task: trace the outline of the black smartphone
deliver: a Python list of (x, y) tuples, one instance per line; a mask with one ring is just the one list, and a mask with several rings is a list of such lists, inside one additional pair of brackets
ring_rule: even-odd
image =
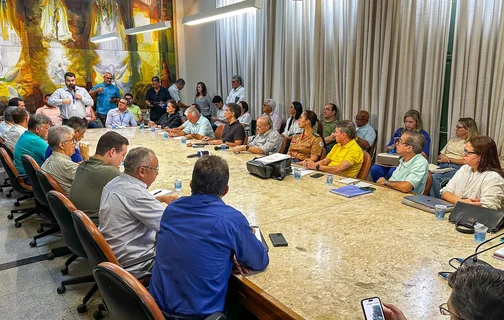
[(270, 235), (269, 233), (270, 240), (271, 240), (274, 247), (287, 246), (288, 246), (288, 244), (286, 240), (282, 234), (280, 233), (271, 233)]
[(363, 309), (364, 315), (366, 320), (385, 320), (385, 316), (384, 316), (382, 303), (378, 297), (374, 297), (372, 298), (368, 298), (364, 299), (361, 301), (361, 305)]
[(202, 145), (198, 145), (194, 144), (193, 143), (192, 148), (203, 148), (206, 146)]
[(324, 176), (324, 174), (320, 173), (316, 173), (309, 176), (313, 178), (318, 178)]

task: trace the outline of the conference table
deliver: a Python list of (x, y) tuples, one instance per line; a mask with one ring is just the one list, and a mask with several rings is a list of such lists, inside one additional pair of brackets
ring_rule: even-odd
[[(326, 185), (325, 177), (313, 178), (306, 174), (299, 181), (288, 175), (284, 180), (261, 179), (248, 173), (245, 162), (257, 156), (249, 153), (236, 154), (231, 151), (214, 150), (214, 145), (196, 149), (184, 145), (180, 139), (165, 139), (162, 129), (155, 130), (134, 128), (114, 129), (129, 139), (129, 149), (140, 146), (151, 148), (159, 159), (159, 176), (149, 189), (164, 188), (173, 190), (175, 179), (182, 179), (181, 196), (189, 196), (193, 165), (199, 158), (186, 158), (200, 149), (225, 158), (230, 168), (229, 192), (223, 199), (225, 203), (242, 212), (251, 224), (259, 226), (269, 247), (270, 264), (265, 271), (245, 276), (232, 276), (229, 288), (239, 303), (257, 317), (263, 319), (362, 319), (361, 299), (378, 296), (384, 302), (396, 304), (403, 311), (408, 319), (442, 319), (438, 306), (447, 301), (451, 290), (446, 281), (438, 276), (438, 271), (454, 271), (447, 263), (451, 257), (465, 257), (473, 253), (476, 246), (471, 235), (459, 233), (448, 220), (438, 221), (433, 214), (401, 204), (404, 194), (378, 185), (373, 193), (353, 198), (346, 198), (330, 193), (329, 189), (343, 186), (336, 175), (332, 186)], [(93, 129), (87, 131), (83, 141), (91, 142), (90, 153), (92, 155), (101, 134), (112, 129)], [(268, 237), (269, 233), (282, 233), (288, 243), (288, 247), (274, 247)], [(494, 250), (482, 255), (482, 259), (501, 269), (503, 263), (491, 257)]]

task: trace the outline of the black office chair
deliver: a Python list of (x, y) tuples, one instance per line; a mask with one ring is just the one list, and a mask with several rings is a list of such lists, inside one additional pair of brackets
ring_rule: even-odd
[[(13, 157), (12, 153), (12, 149), (6, 145), (5, 146), (5, 141), (4, 139), (0, 137), (0, 147), (3, 147), (11, 156), (11, 160)], [(3, 188), (11, 187), (11, 186), (9, 182), (9, 178), (8, 177), (4, 179), (4, 183), (0, 185), (0, 193), (3, 192)], [(11, 188), (6, 196), (10, 198), (12, 193), (15, 191)]]
[[(79, 257), (87, 258), (86, 253), (75, 230), (72, 218), (72, 212), (77, 210), (73, 203), (65, 196), (61, 193), (52, 189), (47, 195), (47, 200), (52, 211), (60, 227), (66, 246), (71, 250), (72, 256), (65, 262), (65, 266), (61, 270), (62, 275), (68, 274), (68, 266)], [(94, 282), (94, 279), (92, 275), (84, 276), (62, 281), (60, 286), (57, 288), (57, 292), (62, 295), (66, 290), (66, 285), (70, 285)]]
[[(17, 170), (13, 163), (12, 159), (4, 148), (0, 148), (0, 159), (4, 168), (8, 175), (12, 186), (15, 191), (23, 195), (22, 197), (18, 198), (14, 205), (19, 207), (20, 201), (31, 198), (33, 197), (32, 186), (26, 184), (24, 180), (27, 176), (25, 175), (20, 175)], [(11, 210), (11, 212), (8, 216), (8, 219), (14, 219), (14, 213), (24, 213), (15, 219), (15, 227), (21, 227), (21, 221), (35, 214), (39, 213), (39, 209), (35, 207)]]
[[(155, 301), (143, 284), (127, 271), (115, 264), (108, 262), (103, 262), (93, 268), (94, 275), (105, 305), (111, 319), (159, 320), (164, 320), (165, 318), (162, 311), (160, 310)], [(227, 319), (225, 315), (221, 313), (216, 313), (205, 318), (205, 320), (223, 320)]]
[[(46, 195), (40, 185), (36, 172), (36, 171), (41, 169), (38, 164), (31, 156), (25, 154), (21, 157), (22, 163), (26, 173), (30, 179), (33, 192), (35, 198), (36, 206), (44, 216), (44, 217), (50, 219), (41, 223), (37, 231), (39, 234), (33, 237), (33, 241), (30, 242), (30, 246), (35, 247), (37, 239), (39, 239), (48, 235), (53, 234), (61, 230), (52, 212), (47, 203)], [(44, 230), (44, 228), (51, 228), (48, 230)]]

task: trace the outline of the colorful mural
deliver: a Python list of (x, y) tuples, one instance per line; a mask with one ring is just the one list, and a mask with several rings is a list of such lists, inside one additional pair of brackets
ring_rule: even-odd
[[(102, 75), (107, 72), (111, 72), (114, 78), (113, 82), (123, 93), (130, 92), (134, 94), (136, 103), (143, 107), (144, 97), (152, 76), (159, 75), (166, 87), (175, 80), (176, 74), (175, 45), (173, 28), (162, 31), (158, 31), (130, 36), (125, 36), (124, 29), (164, 21), (173, 21), (173, 11), (172, 0), (7, 0), (0, 0), (0, 101), (4, 103), (13, 97), (23, 97), (30, 112), (42, 105), (43, 94), (50, 93), (64, 85), (64, 72), (71, 71), (77, 75), (77, 84), (89, 89), (95, 84), (103, 81)], [(120, 39), (99, 43), (90, 43), (89, 38), (107, 33), (116, 32), (120, 34)]]

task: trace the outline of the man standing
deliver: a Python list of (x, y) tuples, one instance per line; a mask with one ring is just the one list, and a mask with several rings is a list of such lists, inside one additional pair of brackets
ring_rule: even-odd
[(369, 123), (369, 118), (370, 116), (368, 112), (364, 110), (360, 110), (355, 118), (357, 130), (356, 134), (357, 134), (356, 140), (359, 145), (363, 150), (368, 151), (374, 143), (376, 138), (376, 134), (375, 130)]
[[(161, 202), (169, 203), (178, 197), (166, 195), (154, 197), (147, 190), (154, 181), (159, 173), (159, 165), (157, 157), (151, 149), (139, 147), (130, 150), (124, 161), (124, 172), (110, 181), (103, 189), (100, 205), (99, 216), (100, 223), (99, 228), (107, 242), (121, 264), (140, 258), (155, 251), (156, 234), (159, 230), (161, 218), (165, 209)], [(154, 260), (150, 260), (145, 263), (128, 268), (128, 271), (151, 270)]]
[(149, 120), (154, 122), (158, 121), (165, 112), (165, 109), (161, 106), (167, 103), (171, 98), (169, 91), (165, 88), (161, 87), (160, 80), (158, 76), (154, 76), (152, 79), (152, 87), (147, 91), (146, 96), (146, 104), (150, 109), (150, 118)]
[(335, 141), (333, 134), (337, 125), (339, 121), (339, 117), (338, 110), (337, 106), (333, 103), (329, 103), (324, 106), (323, 113), (323, 118), (324, 118), (321, 122), (323, 126), (323, 137), (326, 143), (327, 149), (331, 150), (336, 143), (336, 139)]
[(223, 143), (229, 146), (235, 146), (240, 145), (244, 142), (245, 136), (245, 132), (244, 128), (237, 119), (241, 115), (241, 110), (240, 106), (234, 103), (230, 103), (226, 105), (225, 117), (229, 120), (229, 124), (226, 124), (222, 133), (222, 139), (218, 140), (202, 139), (205, 140), (210, 140), (210, 145), (219, 145)]
[(104, 81), (94, 86), (89, 93), (93, 97), (97, 93), (96, 115), (100, 120), (104, 126), (109, 111), (116, 108), (118, 99), (120, 98), (120, 92), (118, 88), (111, 82), (113, 77), (111, 73), (107, 72), (103, 76)]
[(279, 132), (281, 128), (282, 124), (282, 118), (276, 113), (274, 111), (276, 107), (276, 102), (272, 99), (266, 99), (263, 103), (262, 109), (263, 113), (262, 116), (269, 116), (273, 124), (272, 128), (277, 131)]
[(59, 107), (49, 105), (48, 103), (49, 97), (50, 99), (51, 94), (46, 94), (44, 97), (44, 104), (43, 106), (38, 108), (35, 113), (38, 114), (42, 114), (48, 116), (51, 120), (52, 125), (61, 125), (62, 123), (61, 115), (61, 111)]
[(182, 102), (180, 96), (180, 91), (184, 88), (185, 84), (186, 84), (184, 79), (180, 78), (179, 78), (168, 89), (169, 93), (171, 97), (176, 103), (179, 108), (182, 112), (183, 113), (188, 106), (183, 103)]
[(107, 115), (106, 122), (106, 127), (111, 128), (116, 127), (133, 126), (137, 126), (137, 124), (132, 113), (128, 109), (132, 104), (131, 100), (130, 100), (125, 97), (119, 99), (118, 107), (109, 111)]
[(193, 195), (175, 200), (166, 208), (162, 217), (158, 236), (155, 262), (149, 287), (150, 292), (162, 311), (168, 314), (196, 318), (223, 311), (228, 287), (228, 281), (234, 262), (246, 273), (251, 270), (262, 271), (269, 265), (268, 254), (261, 242), (257, 240), (247, 220), (242, 213), (224, 203), (222, 199), (228, 192), (229, 170), (226, 161), (219, 157), (210, 155), (199, 159), (195, 164), (190, 185)]
[(388, 181), (384, 177), (380, 177), (376, 182), (377, 184), (384, 185), (399, 191), (406, 193), (411, 191), (419, 194), (423, 194), (428, 176), (428, 162), (422, 154), (422, 151), (425, 144), (425, 137), (420, 133), (413, 131), (406, 131), (401, 135), (396, 148), (398, 154), (402, 157), (399, 161), (399, 165)]
[(7, 132), (5, 136), (5, 143), (13, 149), (14, 149), (15, 145), (19, 138), (27, 129), (30, 116), (27, 110), (23, 108), (18, 107), (13, 111), (12, 116), (14, 124)]
[(356, 131), (355, 126), (351, 121), (345, 120), (338, 123), (335, 128), (334, 137), (337, 142), (325, 159), (315, 162), (309, 159), (303, 161), (303, 165), (308, 168), (341, 175), (354, 178), (358, 175), (363, 163), (363, 152), (359, 145), (355, 142)]
[(57, 106), (61, 109), (62, 124), (67, 124), (66, 123), (70, 117), (75, 116), (82, 118), (86, 118), (86, 106), (93, 106), (94, 102), (93, 100), (85, 88), (76, 86), (76, 78), (74, 73), (68, 72), (65, 75), (65, 86), (56, 90), (51, 96), (48, 101), (48, 105)]
[(208, 119), (202, 116), (199, 111), (195, 107), (191, 106), (186, 110), (186, 114), (188, 119), (187, 125), (180, 131), (170, 131), (170, 136), (174, 137), (179, 136), (185, 136), (189, 139), (196, 139), (200, 140), (205, 137), (214, 138), (214, 132), (210, 123)]
[(29, 154), (41, 167), (45, 160), (45, 155), (48, 145), (46, 141), (48, 130), (51, 125), (51, 121), (47, 116), (34, 114), (30, 118), (28, 124), (28, 129), (20, 137), (15, 146), (14, 153), (14, 163), (16, 168), (20, 174), (26, 174), (21, 160), (22, 155)]
[(232, 78), (231, 85), (232, 83), (232, 88), (226, 100), (226, 104), (229, 103), (237, 103), (241, 101), (245, 100), (245, 89), (242, 85), (243, 81), (242, 82), (242, 77), (239, 75), (234, 75)]
[(233, 152), (237, 153), (241, 152), (246, 151), (256, 154), (263, 154), (267, 155), (280, 152), (282, 144), (282, 139), (278, 131), (272, 129), (272, 123), (271, 119), (267, 116), (262, 116), (257, 119), (256, 129), (258, 133), (252, 142), (246, 145), (237, 146), (233, 148)]
[(75, 205), (78, 208), (84, 212), (91, 218), (98, 222), (98, 213), (100, 206), (100, 201), (103, 188), (108, 182), (120, 174), (119, 168), (124, 159), (129, 144), (128, 139), (114, 131), (110, 131), (102, 135), (97, 143), (96, 152), (90, 159), (81, 163), (77, 169), (69, 194), (70, 199)]

